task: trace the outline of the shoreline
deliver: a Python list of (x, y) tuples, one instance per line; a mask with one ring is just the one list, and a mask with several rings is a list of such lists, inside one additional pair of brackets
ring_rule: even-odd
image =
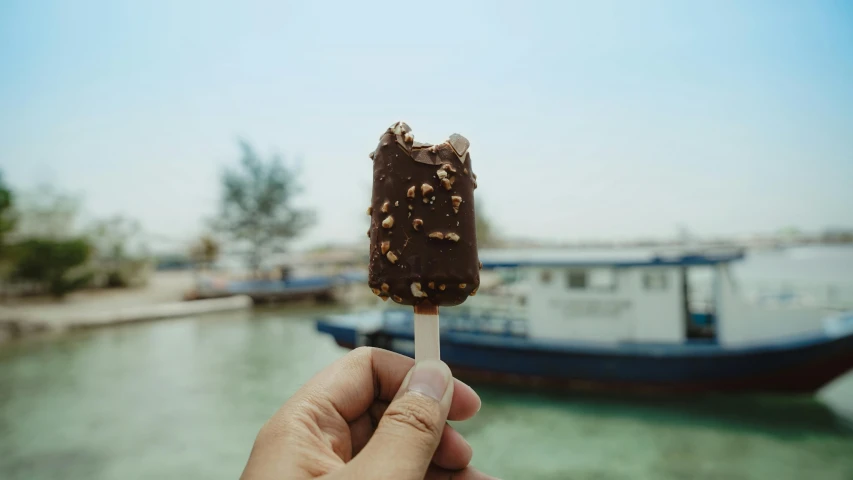
[(179, 272), (155, 272), (144, 287), (115, 290), (102, 290), (77, 292), (60, 301), (23, 300), (7, 305), (0, 305), (0, 345), (21, 338), (41, 333), (66, 331), (75, 329), (96, 328), (127, 323), (148, 321), (252, 308), (251, 298), (240, 296), (194, 301), (183, 301), (183, 294), (193, 286), (193, 272)]

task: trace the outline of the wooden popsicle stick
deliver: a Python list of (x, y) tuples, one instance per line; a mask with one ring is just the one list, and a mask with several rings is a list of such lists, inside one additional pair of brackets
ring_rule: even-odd
[(414, 306), (414, 326), (415, 358), (416, 362), (424, 360), (440, 360), (440, 336), (438, 307), (428, 302), (424, 302), (421, 304)]

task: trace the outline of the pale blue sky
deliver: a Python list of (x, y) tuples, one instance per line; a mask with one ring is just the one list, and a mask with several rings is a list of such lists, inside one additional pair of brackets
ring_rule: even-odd
[(808, 229), (853, 225), (853, 3), (842, 1), (583, 2), (410, 2), (10, 1), (0, 2), (0, 166), (11, 183), (24, 189), (45, 181), (84, 194), (88, 215), (126, 214), (138, 218), (150, 233), (189, 240), (217, 208), (219, 170), (237, 158), (236, 137), (246, 137), (261, 151), (302, 157), (306, 193), (301, 201), (314, 205), (320, 218), (309, 239), (320, 242), (363, 241), (372, 167), (367, 155), (384, 129), (399, 118), (408, 121), (420, 141), (439, 141), (454, 131), (468, 136), (483, 203), (504, 234), (553, 240), (672, 235), (680, 222), (700, 235), (766, 232), (789, 224)]

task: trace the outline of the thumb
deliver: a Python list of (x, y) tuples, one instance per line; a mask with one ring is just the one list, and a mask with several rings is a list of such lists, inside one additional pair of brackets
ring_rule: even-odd
[(452, 375), (447, 365), (437, 359), (417, 362), (404, 380), (395, 398), (388, 406), (369, 442), (350, 465), (361, 473), (355, 478), (389, 478), (405, 480), (423, 479), (441, 439), (450, 407), (453, 393)]

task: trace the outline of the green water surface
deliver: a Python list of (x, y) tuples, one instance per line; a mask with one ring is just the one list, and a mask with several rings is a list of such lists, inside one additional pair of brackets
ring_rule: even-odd
[[(0, 480), (74, 479), (234, 479), (239, 477), (258, 429), (289, 395), (321, 368), (345, 353), (328, 338), (315, 333), (312, 320), (321, 311), (307, 309), (234, 313), (111, 328), (27, 340), (0, 347)], [(853, 406), (853, 377), (847, 376), (816, 399), (771, 397), (633, 398), (579, 396), (570, 394), (541, 394), (477, 386), (485, 404), (476, 418), (456, 425), (475, 448), (474, 464), (484, 471), (509, 479), (853, 479), (853, 420), (841, 412)]]

